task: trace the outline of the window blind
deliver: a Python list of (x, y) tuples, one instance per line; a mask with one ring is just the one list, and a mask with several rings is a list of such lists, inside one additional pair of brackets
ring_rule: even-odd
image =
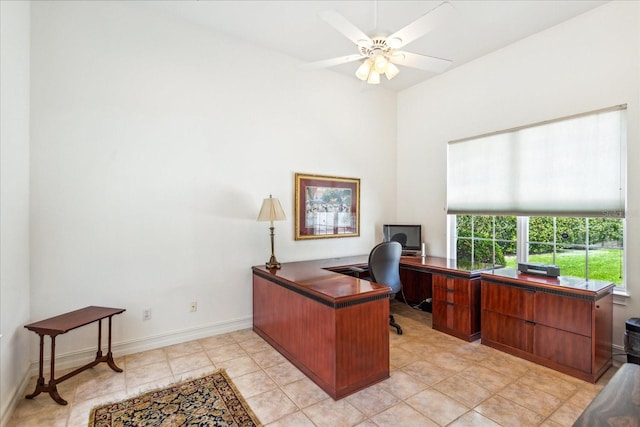
[(626, 105), (570, 117), (448, 143), (447, 168), (447, 213), (452, 214), (513, 215), (526, 216), (557, 216), (624, 217), (626, 173)]

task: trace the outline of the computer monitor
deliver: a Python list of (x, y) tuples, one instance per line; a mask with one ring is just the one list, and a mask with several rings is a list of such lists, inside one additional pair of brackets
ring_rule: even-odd
[(403, 250), (411, 250), (420, 251), (422, 240), (421, 225), (401, 225), (383, 224), (383, 239), (385, 242), (394, 240), (402, 244)]

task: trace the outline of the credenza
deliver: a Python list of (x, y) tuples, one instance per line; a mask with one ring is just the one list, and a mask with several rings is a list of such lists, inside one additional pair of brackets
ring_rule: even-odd
[(595, 382), (612, 365), (612, 342), (613, 284), (607, 282), (562, 276), (554, 278), (521, 273), (514, 269), (505, 268), (481, 273), (481, 343), (590, 382)]

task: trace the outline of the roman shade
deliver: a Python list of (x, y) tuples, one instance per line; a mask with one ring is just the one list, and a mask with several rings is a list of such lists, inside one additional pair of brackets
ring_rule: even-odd
[(448, 142), (447, 163), (447, 214), (549, 216), (625, 217), (626, 145), (626, 104), (597, 111), (480, 136)]

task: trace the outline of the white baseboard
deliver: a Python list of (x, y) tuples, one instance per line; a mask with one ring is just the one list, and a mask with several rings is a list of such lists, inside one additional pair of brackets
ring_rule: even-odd
[[(112, 351), (115, 358), (176, 344), (222, 334), (252, 327), (252, 316), (181, 330), (156, 335), (132, 340), (112, 343)], [(3, 410), (0, 419), (0, 427), (5, 427), (19, 400), (33, 390), (26, 390), (31, 376), (38, 375), (39, 361), (32, 361), (30, 366), (19, 386), (15, 389), (9, 402)], [(93, 347), (57, 355), (55, 365), (56, 371), (82, 366), (95, 360), (97, 348)], [(48, 383), (48, 376), (50, 364), (50, 358), (44, 358), (44, 365), (45, 379)], [(51, 398), (43, 393), (41, 398)]]
[(7, 403), (4, 407), (0, 408), (0, 427), (4, 427), (8, 422), (12, 414), (20, 399), (24, 398), (25, 393), (23, 392), (26, 388), (31, 377), (29, 370), (27, 370), (20, 384), (10, 393), (12, 399), (8, 399)]

